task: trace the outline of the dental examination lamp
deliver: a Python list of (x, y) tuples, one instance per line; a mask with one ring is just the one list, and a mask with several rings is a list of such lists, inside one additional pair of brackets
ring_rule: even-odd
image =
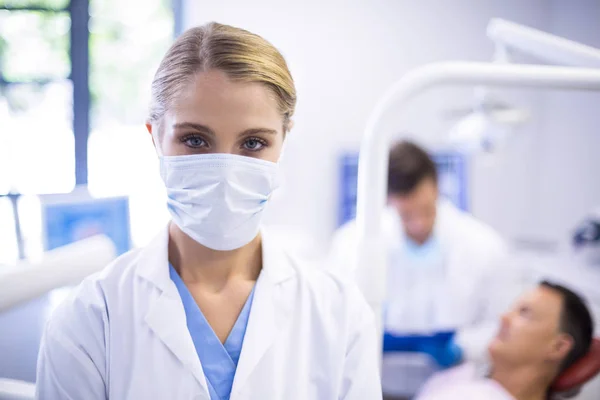
[[(468, 154), (480, 152), (489, 153), (499, 150), (510, 138), (515, 130), (528, 122), (530, 115), (528, 111), (493, 99), (484, 86), (475, 89), (474, 105), (467, 110), (458, 112), (463, 115), (451, 128), (448, 135), (448, 143), (450, 147)], [(488, 25), (487, 36), (494, 42), (495, 48), (493, 61), (497, 63), (509, 63), (512, 55), (516, 53), (524, 54), (549, 63), (578, 67), (595, 68), (600, 68), (600, 54), (598, 49), (544, 32), (500, 19), (492, 19)], [(451, 114), (457, 114), (456, 109)]]
[(6, 267), (0, 271), (0, 312), (5, 311), (24, 302), (34, 299), (56, 288), (77, 284), (87, 276), (102, 269), (116, 257), (116, 251), (114, 243), (106, 236), (98, 235), (46, 252), (40, 263), (30, 263), (26, 261), (21, 261), (14, 266)]
[(600, 68), (600, 50), (596, 48), (573, 41), (541, 31), (501, 19), (492, 19), (487, 28), (487, 35), (495, 44), (497, 54), (514, 50), (554, 64), (586, 68)]
[(382, 212), (386, 204), (387, 172), (390, 142), (390, 131), (379, 127), (385, 114), (393, 107), (395, 112), (406, 107), (407, 103), (426, 90), (442, 85), (485, 86), (524, 88), (600, 91), (600, 68), (600, 50), (545, 33), (500, 20), (491, 20), (487, 34), (506, 50), (511, 47), (553, 61), (562, 61), (570, 65), (583, 65), (583, 67), (530, 65), (521, 65), (506, 63), (442, 62), (425, 65), (409, 72), (393, 85), (377, 103), (369, 117), (360, 150), (358, 174), (357, 217), (358, 241), (357, 252), (358, 260), (354, 276), (363, 293), (376, 315), (380, 339), (383, 331), (382, 309), (386, 287), (386, 272), (387, 262), (381, 227)]

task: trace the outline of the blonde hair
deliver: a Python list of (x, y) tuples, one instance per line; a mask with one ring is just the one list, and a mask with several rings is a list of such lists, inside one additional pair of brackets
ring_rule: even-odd
[(283, 56), (273, 45), (261, 37), (242, 29), (213, 22), (202, 26), (189, 29), (176, 40), (164, 57), (156, 73), (152, 83), (152, 96), (149, 119), (149, 123), (159, 123), (165, 113), (173, 103), (176, 97), (186, 85), (190, 83), (198, 72), (214, 69), (220, 70), (233, 80), (249, 83), (261, 83), (274, 93), (284, 122), (284, 133), (289, 130), (291, 118), (294, 112), (296, 103), (296, 92), (294, 82)]

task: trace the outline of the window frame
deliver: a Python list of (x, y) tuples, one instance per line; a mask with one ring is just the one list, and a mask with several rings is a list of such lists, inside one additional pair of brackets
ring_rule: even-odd
[[(27, 12), (57, 13), (68, 12), (71, 22), (69, 52), (71, 67), (71, 73), (67, 79), (71, 81), (73, 89), (73, 119), (72, 123), (75, 147), (75, 169), (76, 185), (86, 185), (88, 181), (88, 141), (90, 133), (90, 120), (91, 98), (89, 83), (90, 69), (90, 50), (89, 46), (90, 38), (89, 24), (90, 20), (89, 10), (90, 6), (90, 0), (70, 0), (65, 8), (55, 8), (39, 6), (12, 6), (0, 5), (0, 10)], [(12, 204), (19, 259), (25, 259), (25, 253), (18, 208), (19, 193), (10, 193), (6, 195), (0, 194), (0, 198), (5, 197), (9, 198)], [(171, 0), (174, 22), (174, 36), (177, 37), (183, 30), (184, 0)], [(27, 84), (46, 85), (57, 81), (52, 79), (44, 80), (10, 81), (5, 79), (0, 69), (0, 89), (13, 85)]]

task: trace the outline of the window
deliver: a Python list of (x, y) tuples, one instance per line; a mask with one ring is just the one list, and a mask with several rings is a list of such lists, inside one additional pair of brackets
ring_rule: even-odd
[[(134, 0), (0, 0), (0, 241), (0, 263), (13, 262), (19, 254), (34, 257), (40, 253), (42, 240), (38, 194), (71, 192), (76, 185), (89, 182), (90, 191), (98, 196), (130, 195), (132, 237), (135, 245), (144, 243), (168, 218), (155, 154), (144, 126), (149, 98), (150, 82), (161, 58), (172, 40), (174, 26), (181, 26), (181, 21), (174, 21), (172, 6), (181, 5), (178, 0)], [(14, 204), (18, 204), (22, 239), (18, 241), (14, 221)], [(24, 196), (12, 203), (8, 193)]]
[(0, 69), (4, 80), (11, 82), (21, 82), (34, 80), (67, 79), (70, 73), (69, 44), (70, 17), (68, 12), (14, 11), (0, 10), (0, 36), (1, 60)]
[(134, 246), (144, 245), (168, 221), (163, 185), (160, 180), (157, 158), (145, 126), (150, 96), (150, 88), (153, 76), (173, 37), (174, 20), (170, 1), (160, 0), (133, 0), (126, 2), (115, 0), (91, 0), (90, 38), (91, 42), (90, 53), (92, 104), (91, 116), (92, 126), (88, 147), (89, 155), (89, 191), (96, 196), (127, 195), (130, 200), (131, 235)]
[[(61, 0), (31, 1), (0, 0), (0, 197), (1, 202), (0, 219), (2, 228), (0, 235), (3, 245), (0, 249), (0, 261), (5, 262), (41, 251), (40, 235), (29, 230), (34, 219), (39, 219), (39, 207), (34, 206), (36, 201), (27, 196), (19, 198), (21, 194), (68, 192), (74, 187), (75, 169), (74, 144), (72, 127), (73, 105), (73, 85), (69, 79), (71, 75), (71, 65), (69, 56), (71, 19), (67, 1)], [(19, 226), (24, 229), (16, 230), (15, 214), (24, 219)]]
[(4, 89), (4, 114), (1, 118), (3, 127), (0, 131), (0, 172), (0, 193), (5, 194), (9, 191), (24, 194), (63, 193), (71, 191), (75, 184), (75, 171), (74, 142), (71, 124), (72, 118), (72, 87), (69, 81), (61, 81), (43, 85), (27, 84), (12, 84)]
[(0, 7), (13, 8), (19, 8), (32, 9), (39, 8), (55, 10), (61, 10), (67, 8), (70, 0), (0, 0)]
[(73, 105), (72, 84), (68, 79), (71, 72), (69, 53), (70, 13), (63, 8), (68, 4), (63, 0), (29, 1), (3, 0), (0, 4), (4, 9), (0, 9), (0, 144), (0, 194), (15, 193), (50, 193), (71, 191), (74, 185), (75, 162), (73, 150), (72, 115)]

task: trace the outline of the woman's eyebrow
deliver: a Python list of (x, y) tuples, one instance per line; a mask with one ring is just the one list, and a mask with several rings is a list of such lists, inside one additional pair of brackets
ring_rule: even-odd
[(188, 122), (183, 122), (181, 123), (175, 123), (173, 126), (174, 129), (193, 129), (201, 133), (203, 133), (214, 137), (215, 135), (214, 131), (208, 127), (200, 124)]
[(276, 130), (265, 128), (252, 128), (244, 131), (239, 134), (239, 136), (245, 136), (261, 134), (266, 134), (277, 135), (278, 132)]

